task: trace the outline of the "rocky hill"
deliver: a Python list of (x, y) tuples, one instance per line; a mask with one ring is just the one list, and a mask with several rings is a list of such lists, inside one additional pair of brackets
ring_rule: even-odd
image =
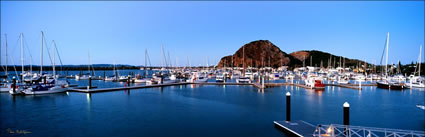
[[(290, 66), (300, 64), (300, 61), (280, 50), (280, 48), (275, 45), (267, 40), (259, 40), (257, 41), (253, 41), (245, 45), (240, 48), (232, 55), (226, 56), (221, 59), (217, 66), (222, 67), (226, 66), (227, 67), (243, 67), (243, 61), (246, 67), (267, 67), (269, 66), (274, 67), (278, 67), (282, 65)], [(246, 55), (244, 60), (243, 55)]]
[(301, 51), (297, 51), (289, 54), (292, 56), (302, 62), (305, 63), (306, 66), (310, 66), (310, 65), (319, 67), (321, 64), (323, 67), (327, 67), (329, 65), (336, 67), (341, 66), (339, 65), (343, 66), (345, 61), (345, 66), (355, 66), (359, 64), (359, 62), (362, 66), (364, 63), (365, 62), (360, 60), (354, 59), (350, 59), (345, 57), (333, 55), (329, 53), (315, 50), (309, 50), (311, 51), (305, 50)]
[[(246, 67), (271, 67), (276, 68), (280, 66), (299, 67), (304, 65), (309, 67), (310, 65), (319, 67), (320, 66), (327, 67), (328, 65), (337, 66), (341, 65), (345, 62), (345, 66), (354, 66), (359, 64), (364, 64), (364, 62), (359, 60), (346, 58), (340, 56), (336, 56), (329, 53), (324, 52), (315, 50), (307, 51), (308, 50), (294, 52), (290, 54), (287, 54), (274, 44), (267, 40), (257, 40), (244, 45), (240, 48), (232, 55), (222, 57), (220, 61), (217, 65), (219, 67), (233, 67), (243, 67), (243, 61)], [(245, 62), (243, 57), (245, 51)]]

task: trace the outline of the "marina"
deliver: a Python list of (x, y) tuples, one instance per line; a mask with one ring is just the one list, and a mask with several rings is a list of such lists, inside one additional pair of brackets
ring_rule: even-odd
[(411, 137), (425, 137), (425, 92), (424, 33), (425, 1), (375, 1), (371, 2), (297, 1), (163, 1), (113, 1), (31, 2), (1, 1), (0, 70), (0, 137), (7, 137), (170, 137)]

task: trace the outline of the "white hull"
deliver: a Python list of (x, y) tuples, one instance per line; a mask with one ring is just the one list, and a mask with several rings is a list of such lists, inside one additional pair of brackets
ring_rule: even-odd
[(348, 84), (350, 82), (348, 81), (339, 81), (336, 83), (341, 84)]
[(14, 90), (16, 91), (14, 93), (12, 88), (11, 90), (10, 88), (9, 92), (12, 96), (13, 95), (23, 94), (23, 91), (26, 89), (22, 88), (18, 88)]
[(195, 82), (207, 82), (208, 78), (204, 78), (202, 79), (196, 79)]
[(57, 86), (53, 87), (47, 90), (43, 91), (34, 91), (31, 89), (24, 90), (23, 93), (27, 95), (34, 95), (45, 94), (49, 94), (58, 93), (65, 92), (69, 89), (66, 87), (62, 88), (61, 86)]
[(162, 81), (164, 82), (160, 84), (163, 84), (176, 83), (176, 80), (166, 80), (164, 81)]
[(2, 87), (1, 89), (0, 87), (0, 92), (9, 92), (9, 90), (13, 89), (9, 87)]
[(404, 87), (411, 88), (425, 88), (425, 84), (420, 84), (422, 83), (417, 84), (419, 83), (415, 83), (409, 84), (411, 83), (406, 83), (406, 86)]
[(148, 81), (149, 80), (143, 79), (135, 79), (134, 82), (137, 83), (144, 83)]
[(251, 83), (251, 80), (249, 79), (236, 79), (236, 82), (239, 83)]

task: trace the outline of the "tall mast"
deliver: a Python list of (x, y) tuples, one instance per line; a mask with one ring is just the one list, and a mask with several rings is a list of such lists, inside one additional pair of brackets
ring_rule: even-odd
[(43, 68), (43, 31), (41, 31), (41, 42), (40, 57), (40, 76), (42, 76)]
[(23, 33), (21, 33), (21, 60), (22, 68), (22, 72), (21, 72), (23, 76), (24, 70), (24, 57), (23, 53), (24, 55), (23, 42)]
[(8, 60), (7, 47), (7, 35), (5, 32), (5, 56), (6, 62), (5, 60), (6, 66), (6, 70), (5, 73), (6, 71), (6, 76), (8, 76)]
[(421, 65), (421, 57), (422, 59), (421, 55), (422, 49), (422, 45), (420, 45), (420, 49), (419, 60), (419, 68), (418, 73), (419, 75), (417, 76), (422, 76), (420, 75)]
[(330, 55), (330, 59), (328, 64), (328, 68), (332, 68), (332, 55)]
[(144, 71), (145, 69), (145, 77), (147, 78), (148, 73), (147, 68), (147, 49), (145, 49), (145, 66), (144, 64), (145, 68)]
[(312, 66), (312, 56), (310, 56), (310, 66)]
[(166, 61), (165, 57), (164, 48), (163, 50), (163, 45), (161, 45), (162, 59), (161, 63), (161, 67), (164, 67), (164, 64), (166, 63), (165, 59)]
[(244, 54), (245, 50), (245, 46), (243, 46), (243, 77), (245, 77), (245, 52)]
[(88, 50), (88, 71), (90, 76), (90, 71), (91, 73), (90, 68), (90, 52)]
[[(56, 57), (55, 52), (52, 47), (53, 53), (53, 75), (54, 79), (56, 79), (56, 75), (55, 66), (55, 55)], [(52, 46), (55, 46), (55, 42), (56, 41), (52, 40)], [(55, 82), (56, 82), (56, 81), (55, 80)]]
[(389, 41), (389, 32), (387, 32), (386, 47), (386, 62), (385, 66), (386, 64), (385, 69), (385, 76), (388, 76), (388, 55)]

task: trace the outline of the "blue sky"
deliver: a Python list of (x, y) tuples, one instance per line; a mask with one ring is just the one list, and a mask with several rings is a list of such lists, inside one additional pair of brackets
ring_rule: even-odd
[[(184, 2), (167, 1), (153, 2), (110, 2), (95, 1), (89, 2), (76, 1), (64, 2), (26, 2), (1, 1), (1, 26), (2, 64), (4, 64), (4, 32), (8, 35), (9, 54), (17, 65), (20, 60), (18, 36), (23, 32), (25, 43), (29, 50), (25, 52), (25, 64), (29, 64), (29, 52), (33, 57), (33, 64), (39, 65), (40, 43), (40, 31), (44, 31), (49, 47), (54, 39), (64, 64), (87, 64), (89, 50), (91, 55), (91, 63), (113, 63), (139, 65), (144, 63), (144, 49), (148, 49), (152, 65), (161, 65), (161, 45), (165, 47), (165, 52), (169, 51), (173, 65), (177, 60), (179, 65), (186, 65), (189, 57), (191, 65), (206, 64), (208, 59), (210, 64), (217, 63), (222, 56), (233, 54), (241, 46), (254, 40), (265, 39), (269, 40), (285, 52), (289, 53), (300, 50), (319, 50), (338, 55), (374, 62), (379, 62), (385, 42), (386, 33), (390, 31), (390, 63), (400, 61), (404, 64), (417, 60), (419, 52), (419, 45), (424, 43), (424, 1), (398, 2), (389, 1), (381, 2), (327, 2), (323, 1), (315, 2), (280, 2), (276, 1), (260, 2), (229, 2), (225, 1), (209, 2), (198, 2), (194, 1)], [(46, 51), (44, 60), (45, 64), (50, 64)]]

